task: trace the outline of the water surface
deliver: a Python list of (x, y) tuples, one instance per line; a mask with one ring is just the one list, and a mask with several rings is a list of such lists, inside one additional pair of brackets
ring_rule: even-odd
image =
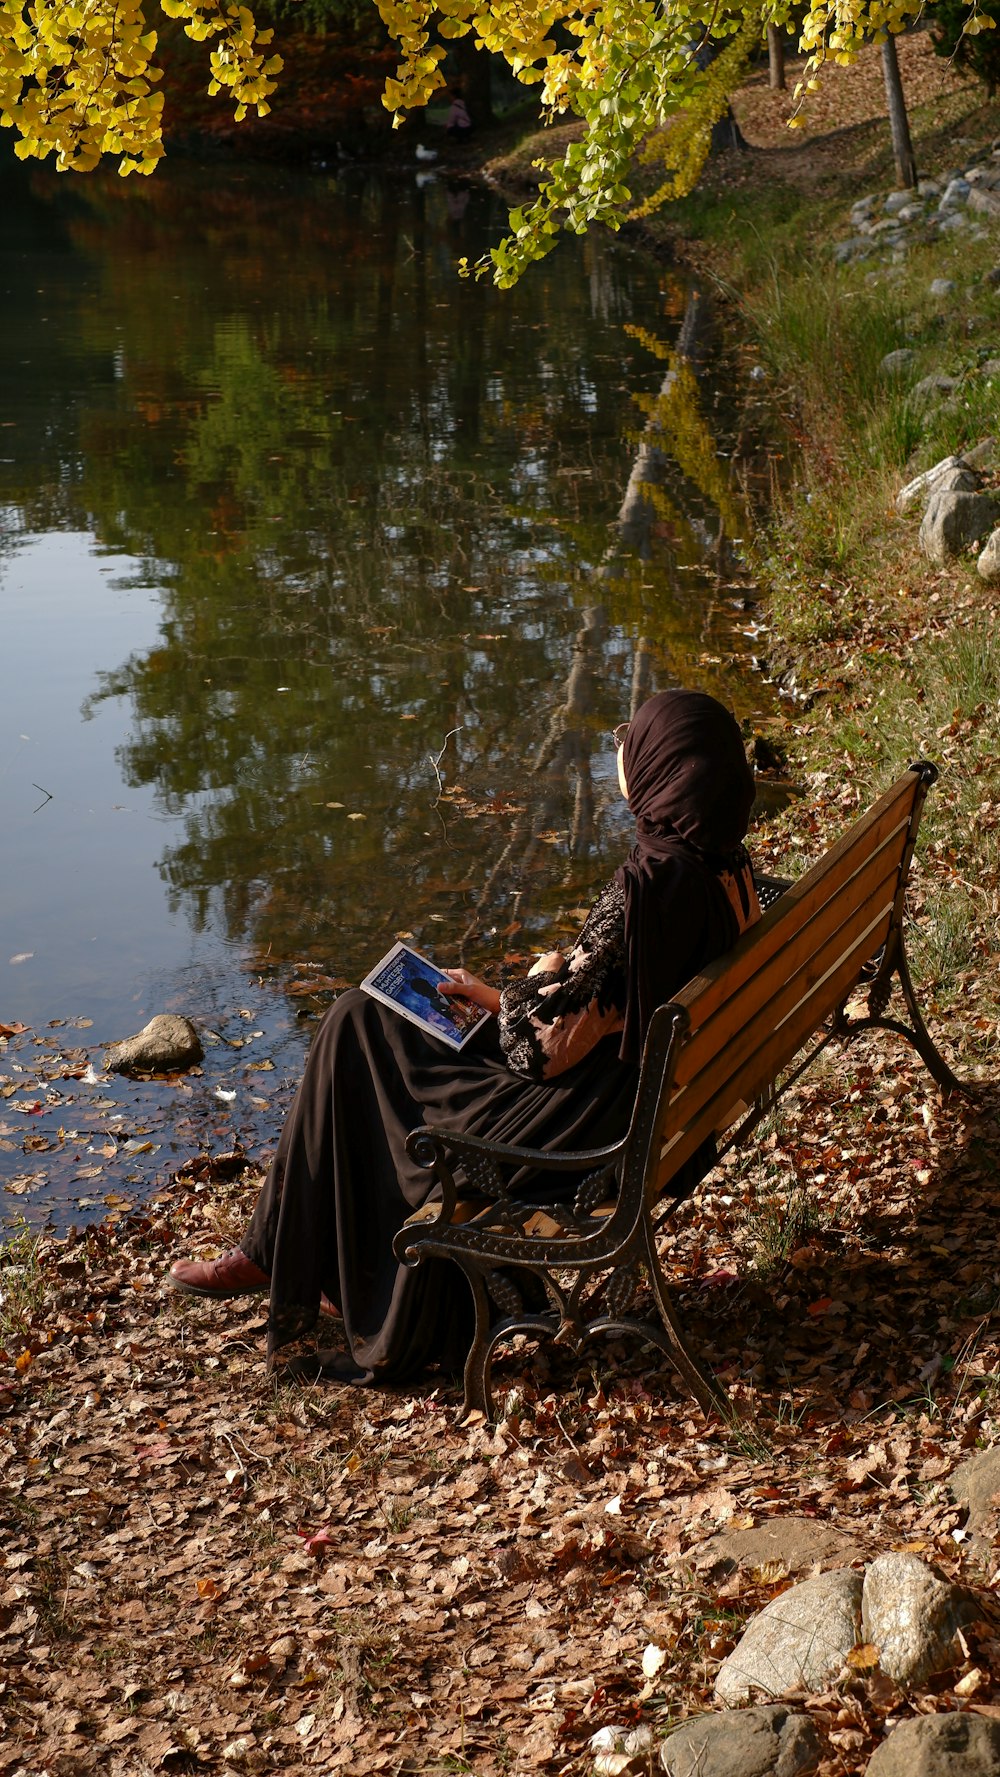
[[(6, 861), (0, 898), (0, 1022), (21, 1022), (62, 1052), (72, 1030), (80, 1064), (160, 1010), (181, 1009), (212, 1033), (204, 1080), (186, 1083), (185, 1133), (137, 1087), (61, 1084), (31, 1126), (52, 1138), (26, 1161), (19, 1114), (0, 1105), (0, 1177), (35, 1208), (78, 1203), (83, 1134), (111, 1114), (154, 1134), (150, 1152), (100, 1180), (138, 1188), (199, 1142), (270, 1139), (315, 1013), (405, 932), (442, 962), (516, 958), (569, 930), (618, 859), (627, 829), (607, 731), (647, 692), (675, 681), (706, 685), (750, 714), (758, 693), (740, 667), (744, 597), (730, 570), (743, 515), (729, 477), (725, 406), (706, 371), (699, 297), (683, 279), (601, 238), (566, 242), (512, 294), (457, 279), (454, 263), (497, 237), (503, 211), (488, 193), (351, 170), (336, 175), (167, 167), (150, 180), (71, 179), (17, 166), (0, 169), (3, 410), (0, 414), (0, 568), (4, 693), (0, 716), (0, 809)], [(32, 1038), (0, 1060), (12, 1104), (25, 1104)]]

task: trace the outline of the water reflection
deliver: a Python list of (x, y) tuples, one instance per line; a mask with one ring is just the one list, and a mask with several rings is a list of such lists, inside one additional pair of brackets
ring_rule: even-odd
[(456, 258), (476, 258), (499, 224), (487, 194), (348, 173), (323, 178), (178, 169), (146, 182), (8, 177), (10, 230), (4, 268), (12, 443), (0, 484), (19, 536), (82, 531), (118, 557), (118, 585), (156, 594), (156, 635), (127, 626), (90, 681), (83, 717), (115, 726), (117, 771), (163, 823), (158, 865), (174, 926), (225, 936), (253, 966), (292, 984), (360, 976), (396, 932), (411, 932), (444, 961), (522, 949), (551, 922), (569, 924), (618, 856), (625, 827), (606, 730), (655, 686), (682, 678), (733, 694), (734, 618), (717, 592), (742, 515), (703, 406), (704, 304), (687, 285), (597, 238), (564, 244), (512, 296), (456, 280)]

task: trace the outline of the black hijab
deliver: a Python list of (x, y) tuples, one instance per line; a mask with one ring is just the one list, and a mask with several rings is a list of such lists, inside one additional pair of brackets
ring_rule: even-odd
[(750, 865), (743, 843), (756, 790), (736, 719), (714, 698), (697, 690), (673, 689), (656, 695), (643, 704), (629, 725), (622, 753), (629, 805), (636, 820), (636, 842), (616, 877), (625, 894), (627, 996), (621, 1059), (638, 1061), (651, 1013), (735, 940), (742, 925), (720, 878), (729, 871), (735, 879), (746, 916), (751, 913), (745, 875)]

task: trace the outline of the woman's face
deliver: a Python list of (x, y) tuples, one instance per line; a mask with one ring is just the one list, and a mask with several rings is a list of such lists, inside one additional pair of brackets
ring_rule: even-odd
[(618, 747), (617, 754), (617, 771), (619, 784), (623, 798), (628, 802), (628, 789), (625, 775), (624, 764), (624, 749), (623, 743)]

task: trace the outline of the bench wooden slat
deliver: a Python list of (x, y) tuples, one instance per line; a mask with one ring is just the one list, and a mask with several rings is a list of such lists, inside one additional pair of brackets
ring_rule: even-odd
[(844, 929), (853, 911), (893, 903), (898, 879), (901, 849), (898, 834), (845, 883), (814, 917), (801, 926), (797, 916), (789, 921), (787, 943), (705, 1018), (700, 999), (688, 1007), (693, 1027), (678, 1057), (675, 1082), (679, 1088), (695, 1078), (720, 1052), (729, 1055), (736, 1044), (740, 1058), (754, 1045), (762, 1019), (770, 1019), (772, 1030), (790, 1007), (786, 1000), (792, 978), (815, 957), (828, 954), (830, 945), (842, 933), (846, 943), (852, 935)]
[(807, 920), (861, 866), (871, 851), (908, 827), (919, 779), (908, 772), (821, 860), (786, 891), (777, 904), (739, 939), (736, 945), (675, 996), (678, 1004), (687, 1007), (700, 998), (699, 1021), (703, 1020), (785, 944), (793, 907), (797, 916)]
[(690, 1119), (685, 1120), (661, 1150), (655, 1196), (683, 1162), (722, 1124), (736, 1099), (752, 1102), (794, 1056), (810, 1036), (839, 1005), (857, 979), (859, 967), (888, 934), (892, 906), (882, 908), (862, 929), (853, 947), (831, 971), (816, 981), (773, 1035), (703, 1103)]

